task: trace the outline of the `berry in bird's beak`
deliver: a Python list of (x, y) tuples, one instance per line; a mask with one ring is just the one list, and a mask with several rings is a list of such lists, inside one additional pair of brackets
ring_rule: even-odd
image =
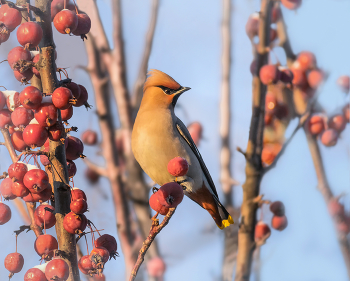
[(179, 204), (182, 202), (184, 195), (182, 186), (175, 182), (169, 182), (171, 183), (167, 183), (160, 187), (160, 189), (155, 193), (157, 196), (159, 203), (164, 206), (168, 208), (175, 208)]
[(181, 157), (176, 157), (169, 161), (167, 168), (168, 172), (172, 175), (176, 177), (183, 176), (188, 172), (189, 166), (187, 160)]

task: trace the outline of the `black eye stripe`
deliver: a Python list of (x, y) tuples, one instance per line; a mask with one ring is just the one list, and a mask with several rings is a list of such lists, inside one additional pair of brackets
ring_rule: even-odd
[(170, 95), (171, 95), (177, 91), (177, 90), (172, 89), (162, 86), (157, 86), (162, 89), (165, 94)]

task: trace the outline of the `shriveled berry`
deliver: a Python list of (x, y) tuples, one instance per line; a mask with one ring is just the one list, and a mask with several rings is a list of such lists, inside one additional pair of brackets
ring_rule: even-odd
[(284, 216), (285, 214), (285, 209), (284, 204), (280, 201), (275, 201), (270, 204), (270, 210), (274, 215), (279, 216)]

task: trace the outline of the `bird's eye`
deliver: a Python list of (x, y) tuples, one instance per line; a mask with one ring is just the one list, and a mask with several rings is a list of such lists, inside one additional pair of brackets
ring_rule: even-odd
[(165, 89), (164, 92), (168, 95), (172, 94), (171, 93), (171, 90), (169, 89)]

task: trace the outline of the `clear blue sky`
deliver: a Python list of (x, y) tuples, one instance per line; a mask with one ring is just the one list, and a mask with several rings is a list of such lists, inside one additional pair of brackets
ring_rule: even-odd
[[(317, 182), (304, 134), (300, 131), (295, 137), (276, 167), (265, 176), (260, 189), (267, 199), (281, 200), (285, 203), (289, 224), (288, 228), (282, 232), (272, 231), (272, 235), (262, 249), (262, 264), (261, 281), (348, 281), (344, 264), (333, 227), (324, 202), (317, 189)], [(173, 76), (179, 83), (193, 89), (181, 97), (176, 113), (186, 123), (198, 120), (204, 124), (204, 139), (199, 148), (219, 189), (219, 154), (218, 120), (221, 71), (221, 1), (184, 1), (162, 1), (149, 68), (159, 69)], [(329, 73), (329, 78), (322, 90), (319, 100), (329, 114), (335, 113), (348, 100), (335, 85), (338, 75), (350, 74), (350, 60), (349, 51), (350, 2), (338, 0), (306, 0), (297, 12), (283, 10), (293, 48), (296, 53), (305, 50), (315, 52), (320, 67)], [(171, 222), (158, 237), (160, 249), (168, 266), (165, 280), (199, 280), (203, 281), (220, 280), (223, 246), (223, 233), (216, 229), (210, 215), (186, 198), (180, 206)], [(251, 113), (251, 76), (249, 68), (252, 57), (250, 42), (245, 33), (245, 23), (250, 14), (259, 10), (259, 1), (239, 0), (233, 1), (232, 46), (233, 62), (232, 81), (232, 147), (246, 147)], [(150, 0), (123, 0), (123, 14), (128, 73), (128, 81), (131, 86), (136, 77), (149, 18)], [(347, 193), (343, 201), (349, 211), (349, 145), (350, 131), (348, 126), (335, 148), (321, 148), (330, 184), (335, 194)], [(88, 218), (112, 234), (116, 233), (111, 199), (104, 198), (101, 194), (110, 195), (108, 184), (104, 179), (94, 187), (88, 186), (83, 176), (84, 164), (78, 159), (78, 175), (75, 180), (76, 186), (83, 188), (94, 201), (90, 201)], [(85, 65), (84, 45), (76, 38), (56, 34), (58, 50), (58, 66), (63, 67), (71, 66), (70, 74), (76, 82), (86, 85), (90, 93), (89, 103), (94, 104), (91, 86), (85, 73), (73, 67), (78, 64)], [(15, 239), (10, 231), (15, 230), (22, 223), (13, 206), (9, 203), (13, 212), (13, 220), (1, 227), (0, 260), (4, 259), (7, 253), (14, 251)], [(19, 236), (19, 250), (25, 257), (25, 270), (36, 264), (39, 258), (33, 250), (34, 233)], [(77, 125), (80, 132), (89, 127), (97, 128), (96, 116), (90, 112), (80, 109), (71, 121), (71, 125)], [(123, 258), (106, 264), (107, 281), (124, 280)], [(235, 152), (233, 156), (233, 173), (236, 180), (243, 184), (245, 162), (242, 156)], [(8, 65), (3, 64), (0, 70), (3, 86), (21, 91), (22, 87), (17, 84), (11, 76)], [(111, 38), (111, 18), (109, 1), (98, 1), (109, 38)], [(9, 165), (10, 161), (4, 148), (0, 148), (1, 172)], [(16, 42), (12, 34), (12, 41), (0, 46), (1, 56), (5, 60), (5, 54)], [(240, 204), (242, 197), (241, 186), (236, 186), (235, 191), (235, 203)], [(87, 148), (85, 154), (97, 161), (96, 149)], [(0, 265), (0, 280), (6, 280), (7, 272)], [(23, 280), (24, 271), (12, 277), (14, 281)], [(275, 50), (282, 63), (286, 61), (281, 50)], [(266, 222), (272, 217), (266, 211)]]

